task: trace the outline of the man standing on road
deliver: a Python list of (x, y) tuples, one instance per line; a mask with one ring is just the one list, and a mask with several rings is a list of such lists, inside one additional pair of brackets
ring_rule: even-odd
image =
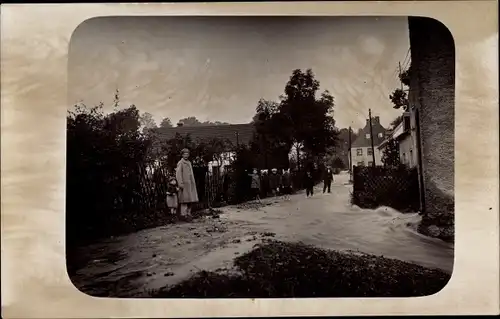
[(333, 172), (330, 166), (327, 166), (327, 168), (325, 172), (324, 173), (323, 180), (324, 184), (323, 189), (323, 193), (325, 193), (327, 189), (329, 194), (330, 192), (331, 194), (331, 184), (333, 180)]
[(307, 170), (304, 177), (304, 184), (306, 191), (306, 198), (311, 197), (314, 195), (314, 179), (311, 171), (309, 170)]

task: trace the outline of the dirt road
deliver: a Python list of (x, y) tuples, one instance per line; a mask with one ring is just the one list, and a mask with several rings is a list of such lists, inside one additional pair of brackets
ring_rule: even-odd
[(145, 230), (132, 234), (108, 240), (82, 248), (77, 252), (83, 265), (72, 279), (75, 285), (82, 291), (96, 296), (133, 297), (146, 296), (149, 290), (177, 283), (200, 270), (214, 270), (230, 266), (234, 257), (252, 249), (255, 244), (269, 237), (285, 241), (301, 241), (324, 248), (340, 250), (351, 250), (404, 260), (432, 268), (438, 268), (451, 273), (453, 265), (453, 245), (420, 235), (415, 229), (420, 217), (416, 214), (402, 214), (389, 208), (381, 208), (374, 210), (364, 210), (349, 204), (351, 186), (347, 183), (349, 175), (343, 174), (336, 177), (331, 194), (321, 194), (321, 185), (317, 187), (315, 197), (306, 199), (303, 193), (293, 195), (289, 201), (278, 199), (265, 199), (262, 205), (251, 203), (223, 208), (220, 218), (204, 218), (191, 223), (177, 224)]

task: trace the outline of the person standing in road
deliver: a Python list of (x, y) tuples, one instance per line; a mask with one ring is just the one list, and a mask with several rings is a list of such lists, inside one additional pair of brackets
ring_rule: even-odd
[(325, 193), (328, 189), (328, 193), (331, 193), (331, 184), (333, 180), (333, 172), (330, 166), (327, 166), (325, 173), (324, 171), (323, 182), (323, 193)]
[(306, 197), (312, 197), (314, 194), (314, 180), (312, 174), (310, 170), (308, 170), (305, 175), (304, 181), (304, 185), (306, 189)]

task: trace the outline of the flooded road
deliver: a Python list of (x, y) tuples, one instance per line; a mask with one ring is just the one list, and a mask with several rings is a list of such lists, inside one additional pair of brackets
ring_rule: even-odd
[(421, 217), (417, 214), (402, 214), (390, 208), (382, 207), (375, 210), (366, 210), (350, 204), (350, 193), (353, 187), (348, 184), (348, 174), (337, 175), (330, 194), (322, 194), (319, 186), (313, 198), (308, 198), (302, 193), (293, 195), (289, 201), (278, 199), (264, 200), (262, 205), (251, 203), (223, 208), (219, 219), (207, 218), (190, 223), (170, 225), (142, 231), (82, 248), (77, 252), (83, 265), (72, 279), (75, 285), (82, 291), (94, 295), (121, 297), (146, 296), (149, 289), (156, 289), (182, 281), (198, 270), (213, 270), (229, 267), (236, 256), (252, 249), (255, 244), (268, 237), (284, 241), (298, 241), (328, 249), (354, 251), (403, 260), (431, 268), (438, 268), (451, 274), (453, 267), (453, 244), (418, 234), (416, 228)]

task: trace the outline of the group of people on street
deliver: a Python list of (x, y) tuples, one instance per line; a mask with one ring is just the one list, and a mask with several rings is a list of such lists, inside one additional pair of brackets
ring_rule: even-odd
[(292, 184), (291, 177), (289, 169), (283, 169), (281, 173), (282, 174), (278, 173), (278, 169), (274, 168), (272, 169), (270, 174), (264, 173), (262, 176), (258, 174), (258, 169), (254, 168), (252, 172), (249, 175), (251, 179), (250, 182), (250, 186), (252, 198), (260, 201), (260, 195), (262, 194), (265, 196), (271, 195), (275, 197), (279, 195), (283, 196), (285, 200), (289, 200), (292, 192)]
[[(333, 172), (330, 166), (327, 166), (326, 169), (323, 174), (323, 193), (327, 193), (325, 192), (331, 193), (331, 185), (333, 181)], [(314, 189), (315, 183), (314, 178), (311, 171), (307, 171), (304, 180), (304, 186), (306, 190), (306, 197), (312, 197), (314, 194)]]
[[(258, 171), (255, 167), (252, 172), (248, 174), (251, 178), (250, 187), (253, 198), (260, 201), (260, 195), (264, 193), (264, 196), (271, 195), (275, 197), (279, 195), (283, 196), (285, 200), (290, 200), (290, 196), (292, 192), (292, 179), (289, 169), (283, 169), (282, 173), (278, 173), (278, 169), (274, 168), (272, 169), (270, 175), (265, 172), (261, 175), (258, 174)], [(310, 197), (314, 195), (315, 179), (311, 170), (306, 170), (303, 180), (303, 184), (306, 191), (306, 197)], [(333, 172), (330, 166), (327, 166), (323, 174), (323, 193), (331, 193), (331, 185), (333, 181)]]
[[(175, 171), (175, 176), (170, 176), (167, 188), (167, 205), (171, 213), (176, 215), (179, 211), (181, 219), (190, 220), (192, 206), (199, 201), (195, 179), (192, 165), (189, 159), (190, 151), (184, 148), (181, 152), (181, 158), (177, 164)], [(293, 188), (291, 174), (289, 169), (283, 169), (279, 173), (277, 168), (273, 168), (268, 175), (266, 171), (261, 175), (256, 167), (248, 175), (250, 178), (250, 185), (251, 197), (256, 200), (260, 201), (262, 194), (265, 198), (270, 195), (275, 197), (282, 196), (286, 200), (290, 200), (290, 196)], [(307, 170), (304, 175), (302, 183), (306, 191), (306, 197), (312, 197), (314, 194), (315, 181), (312, 170)], [(333, 179), (333, 172), (330, 166), (327, 166), (323, 174), (323, 193), (331, 193), (331, 186)]]

